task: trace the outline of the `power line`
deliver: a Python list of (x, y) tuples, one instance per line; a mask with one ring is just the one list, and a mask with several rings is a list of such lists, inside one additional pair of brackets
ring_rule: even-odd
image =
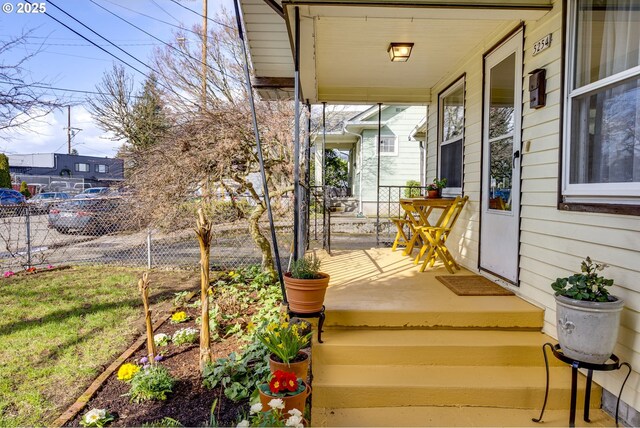
[[(44, 12), (45, 15), (54, 20), (83, 39), (86, 40), (99, 49), (103, 51), (142, 75), (148, 79), (152, 78), (150, 76), (130, 64), (116, 55), (100, 46), (85, 36), (70, 27), (47, 12)], [(158, 83), (180, 98), (197, 106), (197, 104), (183, 96), (178, 93), (171, 88), (159, 82)], [(72, 17), (50, 1), (49, 3), (66, 14)], [(30, 0), (25, 0), (26, 3), (32, 4)], [(105, 37), (99, 36), (101, 37), (111, 43), (109, 40), (104, 38)], [(125, 51), (124, 51), (128, 56), (132, 56)], [(145, 65), (151, 69), (152, 68), (143, 63)], [(72, 18), (77, 21), (73, 16)], [(86, 27), (82, 22), (81, 24)], [(123, 49), (117, 48), (121, 50)]]
[(181, 21), (179, 20), (165, 9), (161, 6), (154, 0), (151, 0), (151, 1), (155, 6), (161, 10), (167, 15), (180, 24), (181, 24)]
[(73, 57), (92, 60), (104, 61), (111, 62), (111, 60), (105, 58), (101, 58), (91, 57), (85, 56), (53, 51), (45, 50), (43, 50), (38, 53), (41, 54), (51, 54), (65, 56)]
[(200, 36), (200, 34), (192, 30), (190, 30), (181, 26), (176, 25), (160, 19), (135, 10), (125, 6), (119, 4), (109, 0), (102, 0), (111, 4), (134, 13), (165, 24), (182, 30), (190, 32), (196, 35)]
[(185, 6), (179, 2), (175, 0), (169, 0), (171, 1), (184, 9), (185, 9), (197, 15), (202, 18), (206, 18), (206, 19), (226, 28), (233, 30), (235, 30), (235, 28), (227, 24), (218, 21), (212, 18), (208, 17), (206, 17), (198, 12)]
[[(59, 91), (79, 93), (97, 95), (111, 95), (103, 92), (76, 89), (56, 87), (44, 85), (36, 84), (30, 84), (25, 86), (27, 86), (36, 88), (54, 90)], [(0, 80), (0, 84), (12, 84), (13, 82), (8, 81)], [(140, 96), (133, 95), (131, 97), (140, 98)]]
[[(171, 44), (164, 41), (160, 39), (133, 23), (122, 17), (116, 13), (110, 10), (99, 4), (94, 0), (88, 0), (92, 3), (109, 13), (152, 38), (156, 40), (181, 54), (186, 56), (194, 60), (199, 62), (201, 60), (194, 57), (187, 52), (181, 50), (177, 48)], [(229, 78), (239, 83), (244, 84), (244, 82), (234, 76), (228, 74), (221, 70), (209, 65), (207, 65), (208, 68)]]
[[(23, 42), (21, 43), (27, 45), (50, 46), (70, 46), (74, 47), (85, 46), (92, 46), (92, 44), (84, 43), (48, 43), (44, 42), (40, 43), (32, 42)], [(153, 46), (158, 45), (157, 43), (119, 43), (119, 46)], [(110, 46), (112, 45), (106, 44), (97, 44), (100, 46)]]
[[(73, 20), (81, 25), (88, 30), (108, 43), (123, 53), (141, 64), (145, 66), (159, 75), (159, 73), (150, 66), (129, 53), (120, 47), (85, 24), (73, 16), (68, 13), (64, 10), (51, 1), (47, 2), (50, 4)], [(95, 42), (90, 42), (93, 44)]]

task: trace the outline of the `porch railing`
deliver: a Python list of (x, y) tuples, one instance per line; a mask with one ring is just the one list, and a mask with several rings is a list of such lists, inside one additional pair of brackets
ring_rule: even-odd
[(427, 186), (408, 186), (378, 186), (376, 224), (376, 240), (377, 246), (391, 246), (395, 237), (396, 231), (390, 218), (399, 217), (403, 215), (399, 202), (401, 198), (420, 197), (426, 195), (427, 190)]

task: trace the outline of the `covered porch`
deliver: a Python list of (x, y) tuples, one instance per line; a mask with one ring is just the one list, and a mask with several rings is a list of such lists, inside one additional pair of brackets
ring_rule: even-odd
[[(542, 332), (543, 310), (516, 296), (457, 296), (437, 280), (436, 276), (450, 274), (438, 263), (433, 269), (420, 273), (410, 258), (390, 249), (371, 248), (367, 249), (315, 253), (322, 259), (323, 270), (331, 275), (331, 284), (325, 300), (326, 316), (322, 343), (313, 343), (313, 365), (312, 426), (566, 426), (569, 415), (571, 369), (551, 357), (551, 384), (549, 399), (542, 425), (531, 421), (539, 415), (545, 392), (545, 370), (541, 347), (546, 342), (556, 342)], [(600, 409), (601, 388), (595, 385), (591, 397), (591, 426), (614, 426), (613, 419)], [(584, 379), (580, 379), (578, 398), (578, 415), (584, 400)], [(464, 269), (454, 275), (473, 275), (471, 271)], [(578, 417), (578, 426), (588, 425)]]

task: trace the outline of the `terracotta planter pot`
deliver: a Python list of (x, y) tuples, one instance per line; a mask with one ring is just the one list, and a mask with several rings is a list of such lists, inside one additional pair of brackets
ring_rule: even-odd
[(307, 397), (311, 394), (311, 388), (307, 383), (303, 381), (305, 388), (303, 391), (298, 394), (292, 396), (284, 397), (275, 397), (264, 394), (259, 388), (260, 400), (264, 410), (269, 409), (268, 403), (275, 398), (280, 398), (283, 400), (285, 407), (281, 412), (284, 417), (289, 417), (288, 412), (293, 409), (297, 409), (304, 414), (305, 410), (306, 402)]
[(284, 281), (286, 289), (289, 307), (292, 312), (303, 313), (310, 313), (319, 312), (322, 308), (324, 301), (326, 290), (330, 279), (329, 275), (321, 272), (318, 274), (323, 277), (319, 279), (293, 279), (288, 271), (284, 276)]
[(439, 190), (427, 190), (428, 198), (436, 198), (440, 197)]
[(296, 362), (291, 362), (288, 364), (274, 360), (273, 356), (275, 355), (271, 354), (270, 359), (270, 369), (271, 373), (275, 373), (275, 371), (280, 370), (287, 372), (291, 372), (295, 373), (296, 377), (303, 379), (307, 379), (308, 370), (309, 366), (309, 355), (300, 350), (298, 355), (303, 355), (306, 357), (304, 360)]

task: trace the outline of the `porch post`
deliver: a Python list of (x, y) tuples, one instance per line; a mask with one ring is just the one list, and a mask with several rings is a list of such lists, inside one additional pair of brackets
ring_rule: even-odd
[(294, 230), (293, 251), (293, 257), (295, 261), (304, 256), (304, 251), (300, 241), (300, 209), (301, 205), (300, 182), (300, 98), (299, 75), (300, 34), (299, 13), (299, 7), (295, 6), (295, 20), (294, 25), (295, 35), (294, 82), (295, 104), (294, 141), (294, 216), (293, 228)]
[(234, 4), (238, 33), (242, 46), (244, 58), (244, 70), (248, 96), (251, 109), (252, 121), (256, 143), (257, 154), (260, 165), (260, 170), (263, 188), (263, 193), (267, 210), (270, 228), (276, 267), (277, 272), (284, 304), (288, 303), (284, 285), (282, 269), (277, 238), (271, 206), (268, 185), (264, 165), (264, 161), (260, 136), (255, 107), (255, 102), (250, 77), (247, 50), (241, 22), (238, 0), (234, 0)]
[(328, 232), (327, 223), (327, 214), (328, 208), (327, 204), (328, 200), (328, 197), (326, 189), (326, 176), (325, 172), (326, 168), (326, 102), (322, 102), (322, 116), (323, 138), (321, 157), (322, 163), (322, 177), (323, 219), (323, 249), (326, 249), (328, 245), (328, 241), (327, 236)]
[(307, 138), (305, 158), (305, 176), (306, 198), (306, 215), (305, 238), (305, 249), (309, 249), (309, 235), (310, 213), (310, 207), (311, 191), (310, 186), (311, 182), (310, 177), (311, 167), (310, 169), (311, 153), (311, 106), (307, 98), (307, 115), (308, 113), (307, 122)]
[(376, 212), (376, 246), (379, 246), (380, 242), (379, 238), (380, 230), (380, 174), (381, 166), (380, 151), (381, 129), (381, 103), (378, 103), (378, 127), (377, 146), (376, 150), (377, 156), (377, 186), (376, 191), (377, 198), (376, 203), (377, 207)]

